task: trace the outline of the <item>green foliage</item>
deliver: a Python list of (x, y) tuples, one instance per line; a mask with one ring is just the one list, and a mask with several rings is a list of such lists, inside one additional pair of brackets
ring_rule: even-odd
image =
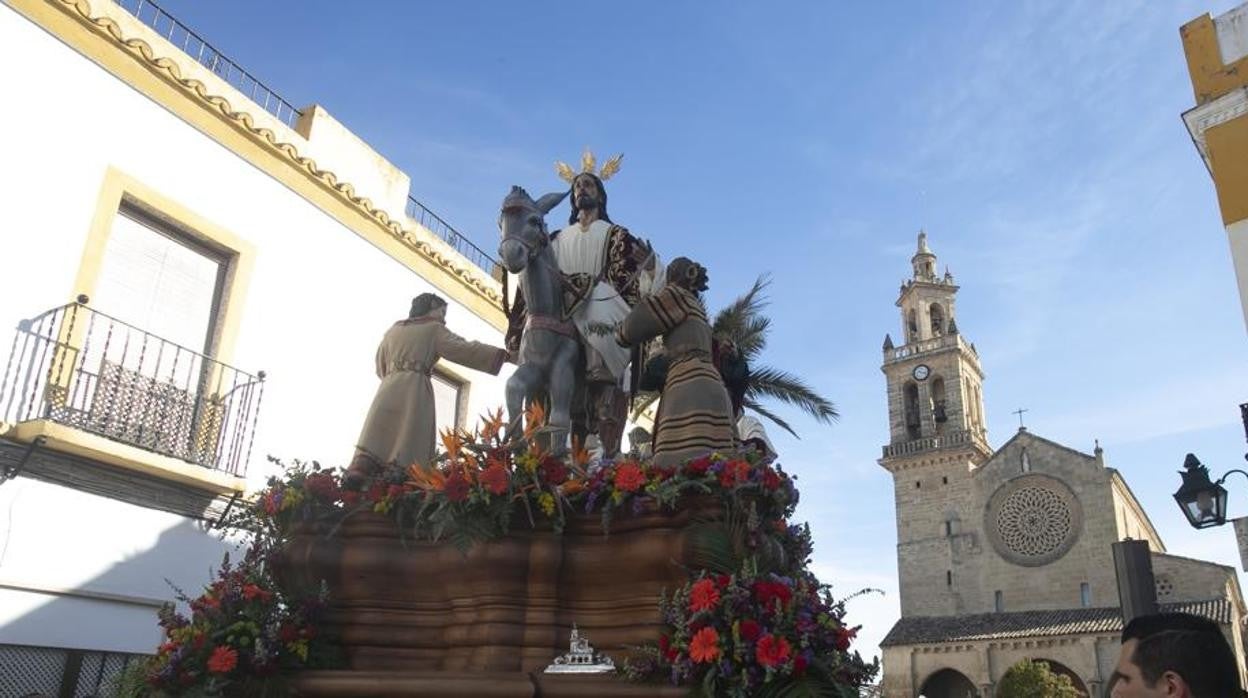
[(1001, 679), (996, 695), (1000, 698), (1081, 698), (1084, 694), (1075, 688), (1069, 677), (1052, 671), (1048, 664), (1042, 661), (1024, 660), (1010, 668)]
[[(743, 406), (795, 436), (796, 432), (790, 424), (761, 402), (767, 399), (797, 407), (821, 423), (830, 424), (840, 416), (833, 402), (820, 395), (796, 375), (758, 363), (767, 343), (767, 335), (772, 321), (762, 313), (769, 304), (764, 292), (771, 280), (765, 276), (759, 276), (748, 291), (717, 313), (712, 324), (712, 334), (719, 343), (734, 346), (750, 367), (745, 389)], [(656, 392), (643, 392), (636, 396), (633, 406), (633, 415), (640, 415), (660, 397)]]

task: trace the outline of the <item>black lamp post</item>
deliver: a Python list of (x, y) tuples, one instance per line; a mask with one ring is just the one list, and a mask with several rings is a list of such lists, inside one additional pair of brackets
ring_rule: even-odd
[[(1226, 521), (1227, 499), (1227, 490), (1221, 485), (1231, 473), (1239, 473), (1248, 477), (1248, 472), (1237, 469), (1230, 470), (1215, 482), (1210, 480), (1208, 468), (1201, 463), (1194, 454), (1188, 453), (1184, 462), (1184, 471), (1179, 471), (1182, 478), (1182, 485), (1173, 495), (1188, 521), (1195, 529), (1200, 529), (1223, 525)], [(1248, 439), (1248, 403), (1242, 403), (1240, 409), (1246, 439)]]
[(1180, 471), (1182, 478), (1182, 485), (1178, 491), (1174, 493), (1174, 497), (1190, 524), (1197, 530), (1225, 524), (1227, 490), (1220, 485), (1226, 476), (1214, 483), (1210, 480), (1207, 467), (1201, 464), (1194, 454), (1188, 453), (1184, 462), (1185, 471)]

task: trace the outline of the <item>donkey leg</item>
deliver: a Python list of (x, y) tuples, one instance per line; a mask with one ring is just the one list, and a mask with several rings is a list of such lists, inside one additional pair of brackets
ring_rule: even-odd
[(553, 455), (563, 455), (567, 449), (567, 443), (571, 421), (571, 408), (576, 386), (575, 370), (577, 357), (575, 345), (568, 341), (568, 346), (558, 353), (551, 371), (549, 387), (551, 402), (551, 411), (549, 419), (551, 430), (551, 449)]
[(508, 441), (521, 432), (525, 399), (534, 392), (541, 377), (541, 372), (537, 365), (532, 363), (526, 363), (519, 366), (507, 380), (505, 391), (508, 416), (508, 424), (506, 434)]

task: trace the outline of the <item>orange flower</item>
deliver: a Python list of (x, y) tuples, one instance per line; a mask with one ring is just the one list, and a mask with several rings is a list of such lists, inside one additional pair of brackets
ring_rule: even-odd
[(720, 600), (720, 596), (714, 581), (710, 579), (701, 579), (692, 586), (690, 597), (690, 607), (692, 611), (696, 612), (714, 609)]
[(489, 442), (495, 439), (500, 432), (504, 423), (503, 408), (499, 407), (496, 411), (492, 413), (488, 412), (480, 418), (482, 422), (481, 433), (482, 441)]
[(424, 490), (443, 490), (445, 486), (445, 477), (437, 469), (431, 468), (427, 470), (414, 463), (408, 468), (409, 483), (418, 488)]
[(573, 435), (572, 440), (572, 464), (580, 470), (589, 463), (590, 458), (590, 454), (577, 437)]
[(524, 429), (524, 435), (526, 439), (531, 439), (538, 429), (546, 424), (546, 417), (544, 409), (540, 401), (533, 401), (526, 410), (526, 425)]
[(559, 487), (560, 493), (566, 497), (580, 492), (584, 490), (586, 486), (584, 481), (579, 479), (571, 479), (564, 483)]
[(629, 492), (634, 492), (640, 488), (645, 483), (645, 479), (640, 469), (637, 464), (631, 462), (627, 462), (616, 466), (614, 478), (615, 486), (618, 490)]
[(490, 492), (495, 495), (502, 495), (507, 491), (510, 483), (510, 479), (506, 470), (502, 465), (497, 463), (487, 468), (481, 475), (480, 480), (481, 484)]
[(226, 645), (215, 647), (207, 663), (207, 668), (214, 673), (228, 673), (236, 667), (238, 659), (237, 651)]
[(785, 638), (768, 634), (761, 637), (757, 643), (755, 655), (759, 664), (765, 667), (772, 667), (782, 664), (788, 660), (791, 650), (791, 646)]
[(695, 634), (691, 640), (689, 652), (690, 658), (695, 662), (701, 663), (714, 662), (720, 655), (720, 649), (718, 645), (719, 635), (713, 627), (704, 627)]
[(457, 458), (462, 448), (463, 442), (457, 430), (451, 429), (446, 429), (441, 435), (441, 439), (449, 457), (453, 459)]

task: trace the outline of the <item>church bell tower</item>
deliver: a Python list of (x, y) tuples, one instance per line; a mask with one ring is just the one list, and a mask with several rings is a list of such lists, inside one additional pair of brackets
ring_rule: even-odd
[(890, 438), (878, 463), (894, 476), (897, 518), (900, 589), (903, 615), (939, 615), (957, 613), (963, 608), (955, 578), (959, 564), (978, 551), (978, 542), (972, 533), (963, 534), (963, 522), (971, 522), (975, 513), (963, 510), (971, 496), (971, 475), (993, 453), (987, 444), (982, 395), (983, 375), (975, 346), (958, 329), (955, 300), (959, 288), (948, 270), (939, 275), (936, 255), (929, 249), (926, 232), (919, 232), (910, 278), (902, 283), (896, 304), (901, 316), (901, 340), (895, 343), (890, 334), (884, 337), (882, 370), (886, 377)]

